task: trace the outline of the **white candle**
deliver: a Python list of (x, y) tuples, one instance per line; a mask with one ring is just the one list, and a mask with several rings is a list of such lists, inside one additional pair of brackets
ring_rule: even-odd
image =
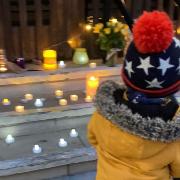
[(31, 94), (26, 94), (24, 95), (25, 99), (29, 101), (33, 99), (33, 95)]
[(96, 68), (97, 64), (96, 66), (96, 63), (90, 63), (89, 66), (91, 68)]
[(5, 141), (7, 144), (11, 144), (15, 142), (15, 138), (10, 134), (6, 137)]
[(78, 95), (70, 95), (70, 100), (73, 101), (78, 101)]
[(2, 104), (6, 106), (10, 105), (11, 103), (9, 99), (6, 98), (2, 100)]
[(38, 145), (34, 145), (33, 149), (33, 153), (37, 154), (42, 152), (42, 148)]
[(43, 105), (44, 105), (42, 100), (40, 99), (36, 99), (34, 105), (37, 107), (43, 107)]
[(60, 105), (65, 106), (67, 105), (67, 100), (65, 99), (60, 99), (59, 102)]
[(77, 133), (76, 129), (72, 129), (70, 132), (70, 136), (73, 137), (78, 137), (78, 131)]
[(85, 101), (86, 102), (90, 103), (91, 101), (92, 103), (92, 99), (91, 96), (86, 96)]
[(65, 68), (66, 67), (66, 63), (65, 65), (64, 61), (60, 61), (59, 64), (60, 69), (61, 68)]
[(15, 111), (19, 113), (25, 112), (24, 111), (24, 106), (19, 105), (15, 107)]
[(61, 90), (56, 90), (55, 93), (56, 97), (59, 98), (63, 96), (63, 91)]
[(62, 147), (67, 147), (68, 144), (67, 143), (62, 137), (59, 141), (59, 146)]

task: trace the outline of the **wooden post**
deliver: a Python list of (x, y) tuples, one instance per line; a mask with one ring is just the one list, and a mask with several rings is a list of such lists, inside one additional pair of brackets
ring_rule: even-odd
[(0, 21), (0, 49), (4, 49), (5, 47), (5, 46), (4, 42), (5, 44), (4, 39), (4, 35), (5, 37), (4, 30), (4, 19), (1, 17), (4, 17), (3, 12), (3, 3), (4, 2), (0, 1), (0, 18), (1, 16)]
[(27, 5), (25, 0), (19, 0), (20, 16), (20, 26), (21, 40), (22, 56), (26, 59), (31, 59), (35, 58), (35, 37), (34, 26), (29, 26), (28, 23), (27, 18), (28, 20), (27, 13)]
[(103, 3), (103, 20), (104, 24), (109, 20), (111, 16), (111, 12), (112, 0), (104, 0)]
[(157, 5), (157, 9), (159, 10), (163, 10), (164, 9), (163, 6), (163, 0), (158, 0)]
[(10, 2), (6, 0), (3, 0), (2, 4), (3, 6), (3, 16), (7, 18), (4, 21), (4, 41), (7, 58), (10, 60), (13, 58), (14, 50), (13, 43), (11, 43), (13, 39), (12, 32), (11, 18), (10, 11)]
[(99, 12), (100, 6), (100, 0), (92, 0), (92, 5), (93, 13), (93, 17), (94, 23), (97, 23), (98, 21), (98, 19), (100, 15), (100, 10)]

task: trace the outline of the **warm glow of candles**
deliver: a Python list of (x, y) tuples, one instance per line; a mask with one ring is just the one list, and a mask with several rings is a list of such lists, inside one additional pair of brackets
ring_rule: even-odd
[(60, 98), (59, 103), (61, 106), (66, 106), (67, 104), (67, 100), (65, 99), (61, 99)]
[(15, 107), (15, 111), (19, 113), (25, 112), (24, 111), (24, 106), (19, 105)]
[(86, 84), (86, 94), (87, 96), (91, 96), (92, 99), (94, 96), (95, 96), (97, 88), (98, 88), (99, 84), (99, 79), (97, 77), (93, 76), (89, 77), (87, 77)]
[(119, 21), (115, 18), (110, 18), (112, 19), (108, 20), (114, 24), (115, 24)]
[(91, 96), (86, 96), (85, 101), (85, 102), (89, 103), (93, 101), (92, 100)]
[(180, 35), (180, 25), (177, 29), (177, 34)]
[(96, 66), (96, 63), (90, 63), (89, 66), (91, 68), (96, 68), (97, 64)]
[(49, 70), (53, 70), (57, 69), (57, 54), (55, 50), (44, 50), (43, 53), (44, 60), (43, 65), (44, 69)]
[(33, 99), (33, 95), (31, 94), (26, 94), (24, 95), (25, 99), (29, 101)]
[(85, 30), (88, 32), (92, 30), (92, 28), (93, 28), (91, 24), (86, 24), (85, 26)]
[(62, 97), (63, 95), (63, 91), (61, 90), (56, 90), (55, 93), (56, 97)]
[(8, 70), (6, 66), (4, 65), (6, 64), (1, 64), (0, 67), (0, 72), (6, 72)]
[(6, 98), (2, 100), (2, 104), (6, 106), (11, 104), (10, 100)]
[(73, 101), (78, 101), (78, 95), (70, 95), (70, 100)]

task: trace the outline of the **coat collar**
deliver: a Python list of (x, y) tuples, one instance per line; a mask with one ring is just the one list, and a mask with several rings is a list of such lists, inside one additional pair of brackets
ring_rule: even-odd
[(144, 118), (138, 114), (133, 114), (129, 108), (124, 104), (116, 104), (115, 101), (113, 94), (115, 90), (120, 89), (125, 90), (126, 87), (118, 84), (112, 81), (107, 81), (103, 83), (102, 83), (99, 88), (95, 99), (95, 104), (100, 114), (116, 125), (121, 129), (127, 132), (141, 137), (149, 140), (165, 142), (171, 142), (180, 139), (180, 116), (176, 116), (176, 118), (171, 121), (166, 122), (162, 119), (157, 117), (158, 118)]

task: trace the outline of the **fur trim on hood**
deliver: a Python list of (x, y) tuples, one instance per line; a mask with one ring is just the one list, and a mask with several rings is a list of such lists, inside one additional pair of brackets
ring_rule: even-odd
[(112, 81), (107, 81), (103, 83), (102, 83), (98, 89), (97, 94), (95, 100), (95, 104), (98, 111), (103, 116), (121, 129), (127, 132), (141, 137), (145, 139), (156, 141), (166, 142), (171, 142), (180, 139), (180, 116), (178, 116), (174, 119), (170, 121), (170, 120), (166, 122), (162, 119), (158, 117), (156, 118), (144, 118), (140, 115), (136, 113), (137, 114), (133, 114), (131, 110), (124, 104), (116, 104), (115, 101), (113, 94), (117, 89), (126, 89), (126, 87), (118, 84)]

